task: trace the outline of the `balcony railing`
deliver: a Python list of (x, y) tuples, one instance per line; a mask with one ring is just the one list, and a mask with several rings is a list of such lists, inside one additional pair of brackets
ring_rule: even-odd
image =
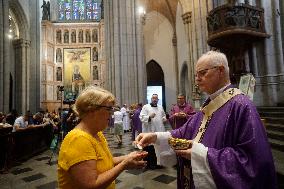
[(246, 4), (241, 4), (235, 5), (231, 4), (227, 4), (216, 8), (209, 12), (207, 17), (208, 37), (208, 44), (212, 46), (219, 47), (223, 47), (227, 45), (229, 41), (227, 40), (234, 40), (234, 42), (242, 42), (239, 44), (244, 44), (244, 40), (247, 42), (254, 41), (260, 38), (268, 37), (269, 35), (265, 33), (264, 22), (264, 10), (261, 8), (253, 6)]

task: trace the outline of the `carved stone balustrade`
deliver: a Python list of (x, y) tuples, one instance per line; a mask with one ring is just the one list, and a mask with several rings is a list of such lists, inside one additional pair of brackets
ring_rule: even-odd
[(211, 46), (223, 49), (227, 49), (228, 48), (232, 50), (235, 48), (243, 47), (255, 41), (270, 36), (265, 32), (264, 23), (264, 10), (261, 8), (249, 5), (250, 4), (240, 4), (236, 5), (230, 4), (225, 4), (214, 9), (210, 11), (207, 17), (208, 37), (208, 44)]

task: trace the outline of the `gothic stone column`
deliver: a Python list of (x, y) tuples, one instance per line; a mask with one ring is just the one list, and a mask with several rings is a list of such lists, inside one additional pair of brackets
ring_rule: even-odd
[[(140, 30), (143, 29), (136, 23), (139, 22), (137, 11), (137, 0), (114, 0), (112, 1), (104, 1), (105, 13), (105, 23), (106, 39), (105, 43), (106, 47), (106, 58), (108, 73), (106, 81), (109, 90), (114, 93), (119, 104), (127, 104), (141, 102), (142, 89), (144, 85), (143, 81), (139, 77), (146, 71), (140, 69), (145, 67), (141, 64), (144, 64), (141, 44), (141, 34)], [(143, 99), (147, 95), (142, 95)]]
[(176, 32), (174, 32), (172, 40), (174, 51), (174, 55), (175, 63), (174, 61), (175, 67), (175, 71), (176, 81), (176, 85), (177, 91), (176, 89), (176, 94), (177, 96), (180, 90), (179, 83), (179, 70), (178, 63), (177, 48), (177, 39)]
[(9, 44), (10, 46), (9, 40), (7, 36), (9, 28), (9, 23), (8, 18), (9, 20), (9, 14), (8, 9), (9, 11), (9, 6), (8, 1), (4, 0), (0, 0), (0, 111), (7, 112), (9, 111), (9, 75), (10, 71), (9, 50)]
[(30, 41), (28, 40), (22, 39), (18, 39), (13, 41), (13, 43), (15, 50), (15, 60), (16, 64), (15, 77), (15, 106), (18, 111), (23, 113), (28, 110), (30, 109), (29, 104), (29, 88), (30, 78), (29, 65), (30, 67), (29, 59)]
[(188, 37), (189, 51), (189, 58), (188, 62), (189, 72), (189, 82), (191, 83), (190, 88), (189, 90), (191, 94), (190, 98), (190, 100), (191, 98), (195, 105), (195, 107), (199, 107), (200, 96), (198, 92), (198, 90), (195, 83), (195, 72), (193, 55), (193, 46), (192, 29), (191, 25), (192, 13), (190, 12), (186, 12), (186, 13), (182, 15), (183, 22), (185, 26), (186, 30), (186, 33)]

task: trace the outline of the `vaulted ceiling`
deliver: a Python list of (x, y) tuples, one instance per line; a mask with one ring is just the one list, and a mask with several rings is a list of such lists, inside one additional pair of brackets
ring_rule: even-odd
[(178, 0), (144, 0), (143, 4), (145, 4), (146, 12), (149, 12), (154, 11), (158, 12), (166, 17), (172, 25), (173, 27), (175, 26), (176, 16), (176, 12), (177, 8)]

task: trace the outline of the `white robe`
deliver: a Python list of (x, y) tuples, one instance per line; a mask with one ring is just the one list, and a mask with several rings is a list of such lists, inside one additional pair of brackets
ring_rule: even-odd
[(130, 128), (130, 121), (129, 114), (129, 110), (124, 107), (122, 107), (121, 110), (120, 110), (123, 115), (123, 130), (129, 130)]
[[(151, 105), (149, 104), (145, 104), (147, 105), (144, 105), (140, 113), (139, 117), (142, 123), (142, 131), (143, 133), (154, 132), (164, 132), (165, 130), (164, 121), (166, 121), (166, 115), (162, 106), (158, 105), (156, 106), (158, 107), (151, 107)], [(157, 114), (155, 116), (155, 117), (150, 119), (150, 122), (149, 120), (149, 116), (153, 113)]]

